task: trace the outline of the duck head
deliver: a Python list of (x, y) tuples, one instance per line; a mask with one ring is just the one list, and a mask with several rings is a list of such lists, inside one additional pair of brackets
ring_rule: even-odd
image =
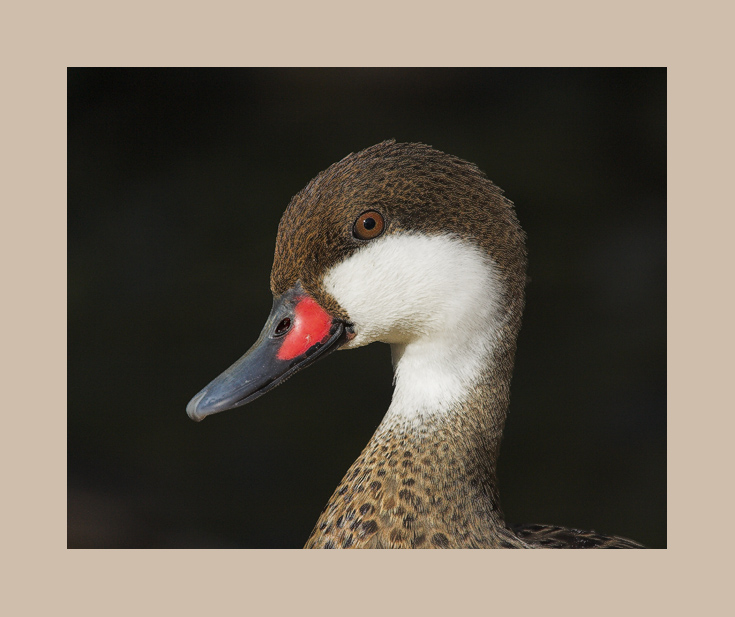
[(405, 144), (388, 141), (348, 156), (318, 175), (292, 199), (279, 224), (271, 282), (273, 308), (255, 345), (239, 360), (196, 395), (186, 408), (192, 420), (249, 403), (329, 352), (381, 341), (391, 344), (397, 384), (394, 400), (415, 411), (440, 410), (457, 402), (487, 376), (488, 368), (510, 374), (522, 307), (526, 260), (524, 237), (511, 205), (475, 165), (420, 144)]

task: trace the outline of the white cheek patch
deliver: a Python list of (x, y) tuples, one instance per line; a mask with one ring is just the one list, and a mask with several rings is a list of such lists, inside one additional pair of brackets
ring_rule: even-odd
[(324, 277), (325, 288), (348, 314), (355, 327), (356, 336), (345, 348), (356, 347), (377, 341), (393, 344), (396, 386), (389, 414), (416, 415), (446, 411), (450, 406), (467, 397), (488, 362), (503, 321), (501, 308), (502, 289), (496, 268), (488, 256), (476, 245), (449, 234), (438, 235), (406, 234), (380, 238), (370, 243), (330, 270)]

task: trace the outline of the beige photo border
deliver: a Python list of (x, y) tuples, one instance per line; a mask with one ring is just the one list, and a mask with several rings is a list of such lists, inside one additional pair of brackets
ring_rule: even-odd
[[(685, 10), (664, 2), (600, 4), (523, 2), (501, 9), (491, 3), (316, 2), (312, 3), (125, 3), (73, 2), (4, 8), (3, 153), (5, 187), (3, 260), (5, 345), (4, 512), (4, 614), (143, 615), (474, 614), (655, 615), (677, 608), (688, 614), (721, 614), (732, 602), (726, 596), (733, 566), (724, 559), (730, 524), (732, 396), (724, 391), (732, 383), (733, 365), (723, 312), (731, 312), (731, 291), (731, 193), (720, 187), (733, 172), (730, 17), (705, 1)], [(66, 550), (66, 66), (375, 66), (668, 66), (668, 326), (669, 330), (668, 503), (668, 549), (641, 551), (444, 551)]]

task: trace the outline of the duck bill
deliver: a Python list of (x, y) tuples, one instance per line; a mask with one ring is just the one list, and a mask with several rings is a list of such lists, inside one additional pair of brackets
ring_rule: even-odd
[(298, 285), (274, 300), (270, 315), (258, 339), (245, 355), (197, 394), (187, 405), (187, 413), (194, 421), (200, 421), (209, 415), (245, 405), (274, 388), (295, 373), (341, 346), (349, 335), (348, 328), (343, 321), (333, 318)]

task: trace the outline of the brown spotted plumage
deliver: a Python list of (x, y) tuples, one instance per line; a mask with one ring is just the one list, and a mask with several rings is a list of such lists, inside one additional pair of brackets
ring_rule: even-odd
[(473, 438), (480, 428), (461, 421), (437, 426), (426, 426), (418, 431), (382, 426), (347, 473), (327, 505), (306, 544), (306, 548), (527, 548), (504, 524), (495, 481), (494, 462), (483, 445)]
[[(278, 304), (279, 298), (290, 299), (306, 292), (334, 320), (330, 337), (314, 344), (305, 354), (280, 369), (275, 377), (224, 405), (206, 388), (191, 401), (188, 411), (194, 419), (248, 402), (308, 363), (306, 356), (321, 353), (322, 345), (338, 347), (356, 336), (349, 313), (325, 285), (325, 275), (377, 238), (446, 234), (479, 249), (493, 264), (492, 275), (500, 295), (487, 356), (448, 413), (387, 414), (363, 452), (347, 472), (324, 509), (307, 542), (305, 548), (642, 548), (630, 540), (563, 528), (537, 525), (511, 528), (505, 522), (499, 501), (496, 467), (509, 398), (517, 335), (520, 329), (526, 279), (525, 235), (517, 221), (513, 206), (475, 165), (420, 144), (403, 144), (387, 141), (346, 157), (315, 177), (290, 203), (279, 225), (270, 286), (276, 299), (270, 323), (280, 323), (274, 334), (267, 324), (257, 345), (276, 345), (279, 333), (291, 327), (283, 315), (295, 317)], [(355, 234), (356, 220), (362, 226), (368, 213), (379, 212), (379, 219)], [(219, 380), (218, 388), (234, 379), (228, 371)]]

